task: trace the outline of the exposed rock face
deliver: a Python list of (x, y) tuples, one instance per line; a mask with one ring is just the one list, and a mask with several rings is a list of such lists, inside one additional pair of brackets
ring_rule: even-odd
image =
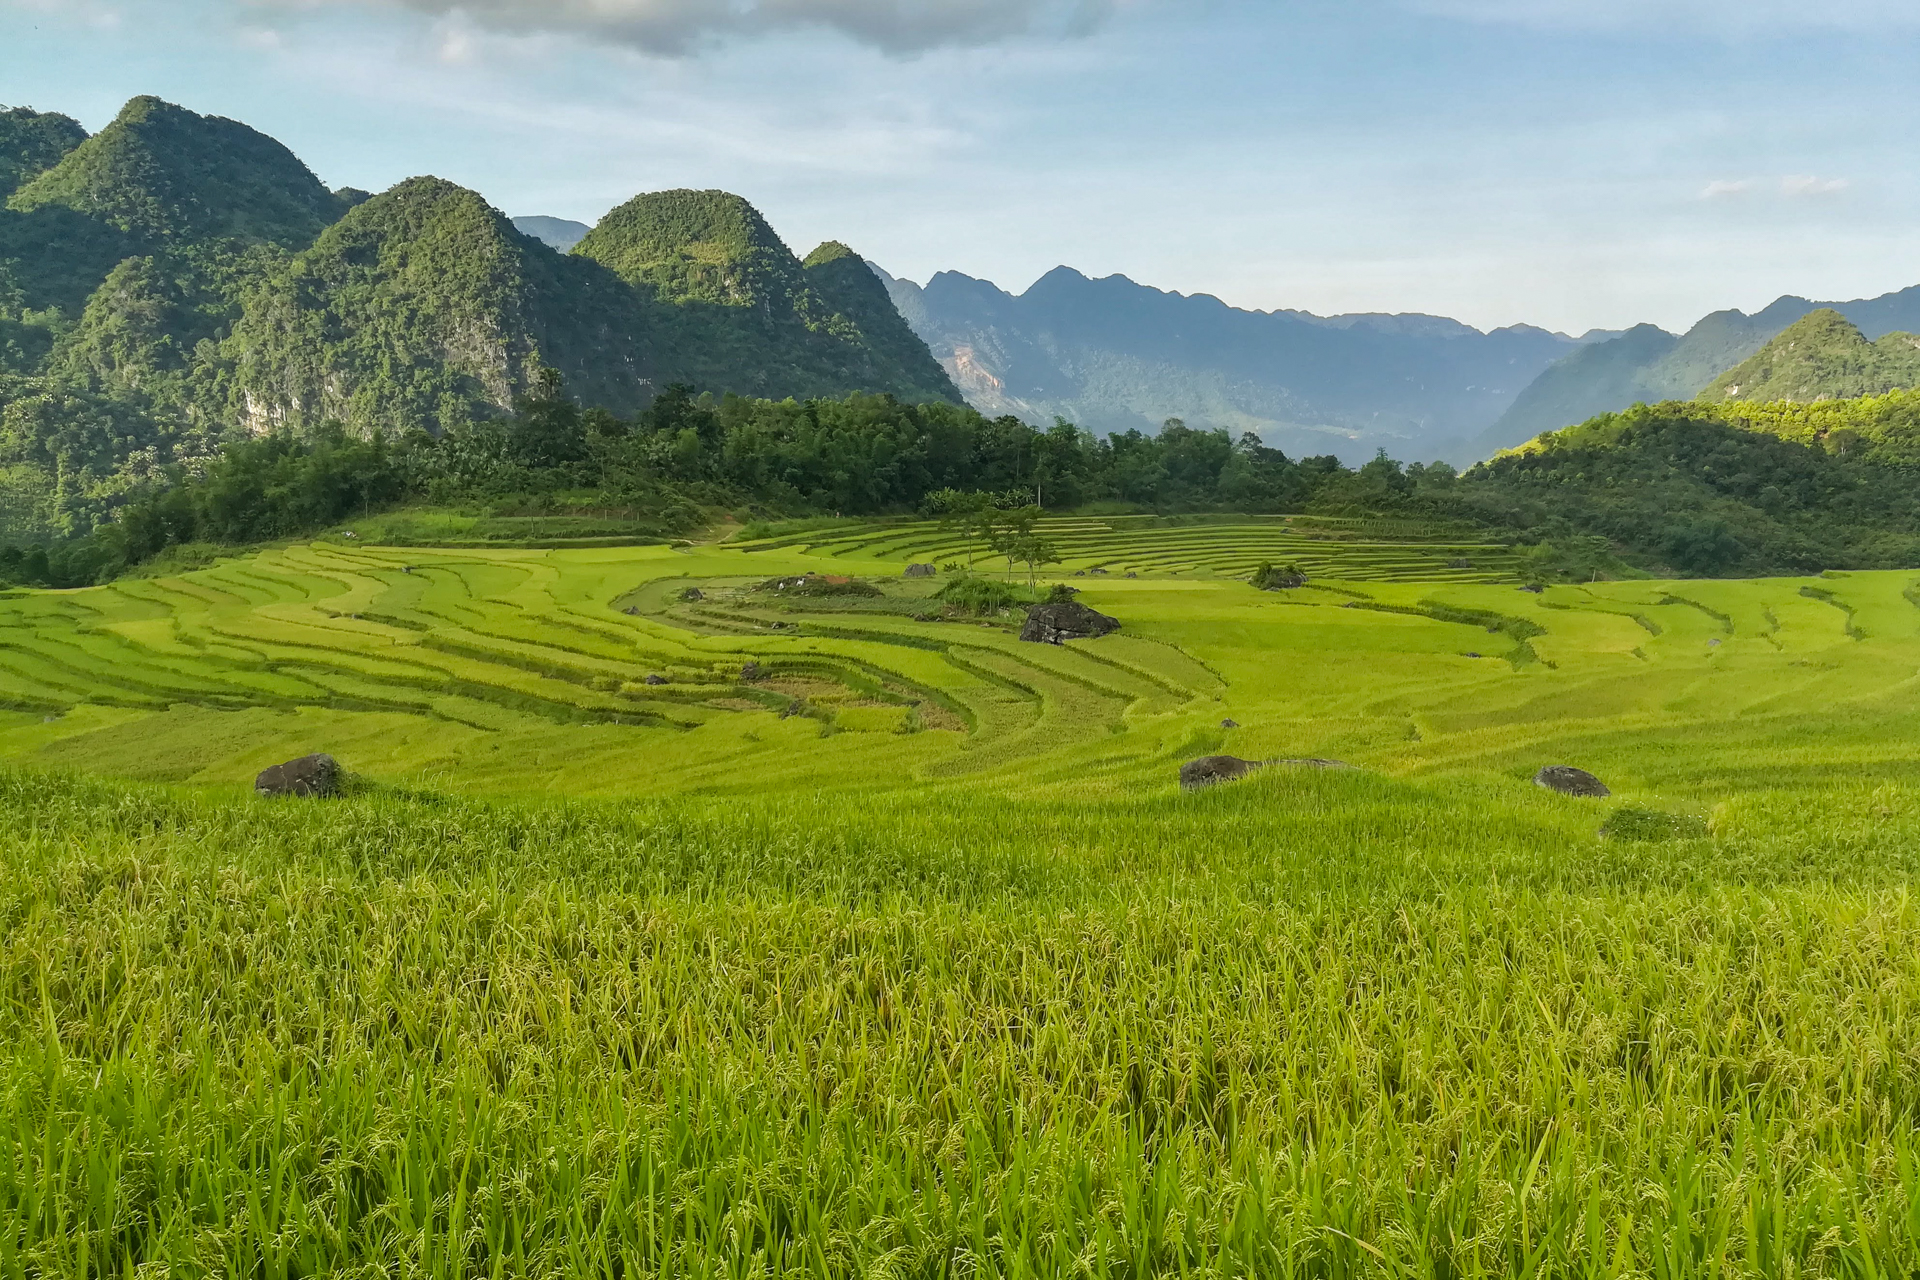
[(1265, 763), (1227, 755), (1216, 755), (1197, 759), (1184, 764), (1180, 770), (1180, 786), (1187, 791), (1196, 790), (1222, 782), (1237, 780), (1258, 769), (1265, 767)]
[(1565, 795), (1586, 798), (1603, 798), (1611, 795), (1610, 789), (1594, 775), (1584, 770), (1572, 766), (1558, 765), (1542, 768), (1535, 776), (1535, 784)]
[(930, 578), (936, 576), (936, 567), (931, 564), (909, 564), (906, 568), (903, 576), (909, 578)]
[(341, 771), (337, 762), (331, 755), (317, 753), (267, 768), (256, 776), (255, 793), (264, 796), (331, 796), (337, 793)]
[(1119, 629), (1119, 621), (1075, 601), (1036, 605), (1030, 611), (1019, 637), (1022, 641), (1060, 644), (1067, 640), (1099, 637)]

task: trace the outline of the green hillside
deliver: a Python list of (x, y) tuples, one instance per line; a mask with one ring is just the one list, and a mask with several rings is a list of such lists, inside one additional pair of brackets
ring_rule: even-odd
[(1739, 400), (1748, 402), (1845, 400), (1920, 386), (1920, 338), (1910, 333), (1890, 333), (1870, 342), (1858, 327), (1834, 310), (1821, 308), (1786, 329), (1748, 359), (1721, 374), (1700, 393), (1699, 400), (1710, 403)]
[(633, 284), (649, 286), (661, 300), (672, 303), (698, 303), (763, 311), (791, 307), (802, 288), (799, 264), (750, 203), (726, 192), (680, 190), (640, 195), (606, 214), (573, 251), (602, 263)]
[(282, 144), (235, 121), (200, 115), (150, 96), (132, 99), (110, 125), (72, 150), (60, 163), (26, 184), (10, 198), (10, 207), (23, 213), (54, 205), (93, 218), (147, 246), (227, 239), (268, 242), (286, 247), (303, 247), (344, 211), (344, 205)]
[(957, 391), (875, 282), (877, 291), (861, 289), (834, 264), (852, 253), (837, 245), (811, 271), (798, 260), (751, 205), (739, 197), (716, 191), (673, 191), (639, 196), (607, 214), (572, 252), (602, 264), (648, 296), (674, 308), (676, 334), (671, 362), (674, 379), (707, 388), (726, 378), (725, 370), (752, 363), (753, 374), (724, 383), (733, 391), (770, 397), (838, 395), (853, 389), (888, 389), (907, 399), (961, 401)]
[(512, 407), (515, 397), (531, 391), (544, 367), (559, 368), (570, 390), (586, 402), (629, 414), (645, 404), (647, 381), (659, 372), (657, 336), (671, 324), (663, 313), (594, 263), (561, 257), (523, 235), (476, 194), (439, 179), (418, 177), (358, 205), (251, 295), (224, 349), (232, 364), (228, 412), (250, 429), (310, 428), (332, 418), (359, 430), (449, 429)]
[(39, 113), (23, 106), (10, 109), (0, 109), (0, 201), (4, 201), (22, 184), (55, 165), (88, 137), (85, 129), (70, 117), (55, 113)]
[(829, 311), (850, 324), (878, 370), (912, 388), (914, 398), (960, 400), (957, 388), (923, 341), (900, 315), (885, 285), (869, 264), (845, 244), (830, 241), (817, 247), (802, 263), (808, 284)]
[(1914, 465), (1920, 461), (1920, 396), (1902, 395), (1815, 405), (1670, 402), (1597, 417), (1575, 427), (1549, 432), (1470, 471), (1455, 485), (1459, 512), (1503, 527), (1557, 528), (1601, 538), (1627, 558), (1650, 568), (1706, 575), (1750, 574), (1843, 567), (1888, 568), (1920, 564), (1920, 492)]
[(202, 115), (150, 98), (136, 98), (94, 138), (66, 118), (17, 109), (0, 115), (0, 181), (21, 184), (0, 214), (0, 543), (60, 540), (86, 534), (116, 511), (198, 471), (226, 443), (274, 429), (308, 434), (334, 422), (353, 432), (449, 431), (504, 420), (518, 399), (548, 388), (547, 368), (582, 407), (630, 418), (668, 385), (773, 398), (883, 394), (911, 403), (959, 399), (924, 347), (874, 289), (802, 267), (746, 201), (719, 193), (674, 193), (638, 200), (609, 216), (593, 240), (608, 256), (562, 255), (523, 235), (477, 194), (434, 178), (414, 178), (379, 196), (325, 186), (281, 144), (236, 122)]
[[(1654, 339), (1659, 331), (1644, 325), (1610, 341), (1594, 344), (1552, 365), (1515, 401), (1513, 408), (1477, 440), (1473, 452), (1478, 459), (1521, 444), (1536, 435), (1641, 403), (1693, 399), (1721, 375), (1752, 357), (1787, 328), (1818, 310), (1836, 311), (1868, 333), (1883, 336), (1920, 326), (1920, 286), (1869, 299), (1825, 305), (1786, 295), (1752, 316), (1734, 309), (1711, 313), (1678, 338)], [(1832, 394), (1867, 394), (1899, 383), (1876, 386), (1868, 379), (1846, 383), (1861, 389)]]

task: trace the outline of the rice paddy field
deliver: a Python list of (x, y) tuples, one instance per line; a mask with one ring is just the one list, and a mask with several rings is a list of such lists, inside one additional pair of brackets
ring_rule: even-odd
[[(1284, 522), (1058, 521), (1061, 580), (1122, 630), (1058, 647), (1019, 642), (1016, 616), (970, 616), (935, 595), (974, 555), (932, 525), (883, 524), (700, 547), (385, 548), (336, 539), (271, 550), (184, 574), (0, 601), (0, 1276), (1877, 1276), (1920, 1269), (1920, 572), (1521, 588), (1511, 554), (1437, 529)], [(313, 750), (333, 753), (354, 775), (342, 799), (263, 801), (249, 791), (258, 769)], [(1341, 760), (1348, 769), (1272, 766), (1239, 783), (1182, 793), (1178, 765), (1208, 753)], [(1590, 768), (1615, 794), (1579, 801), (1531, 785), (1543, 764)], [(1260, 593), (1243, 579), (1262, 560), (1300, 562), (1310, 586)], [(791, 593), (767, 584), (812, 572), (880, 589)]]

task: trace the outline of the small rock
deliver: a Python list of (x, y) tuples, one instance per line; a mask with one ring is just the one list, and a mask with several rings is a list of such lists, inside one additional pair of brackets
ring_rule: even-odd
[(906, 567), (903, 576), (909, 578), (930, 578), (936, 576), (936, 569), (934, 564), (910, 564)]
[(337, 791), (341, 771), (337, 762), (330, 754), (316, 753), (274, 766), (260, 772), (255, 781), (256, 794), (264, 796), (305, 796), (324, 797), (334, 795)]
[(1119, 629), (1118, 620), (1076, 602), (1070, 601), (1037, 605), (1031, 608), (1019, 636), (1022, 641), (1060, 644), (1067, 640), (1099, 637)]
[(1220, 727), (1224, 729), (1235, 729), (1240, 727), (1238, 722), (1230, 718), (1222, 720)]
[(665, 678), (657, 674), (651, 673), (644, 678), (643, 684), (650, 686), (661, 686), (669, 683)]
[(1604, 798), (1612, 794), (1609, 788), (1590, 772), (1572, 766), (1558, 765), (1542, 768), (1536, 775), (1534, 781), (1536, 785), (1570, 796), (1585, 798)]
[(1179, 775), (1182, 789), (1191, 791), (1214, 785), (1221, 782), (1237, 780), (1264, 766), (1264, 762), (1252, 761), (1228, 755), (1216, 755), (1201, 758), (1188, 762), (1181, 767)]
[(692, 602), (701, 601), (705, 599), (703, 591), (696, 587), (690, 587), (681, 592), (680, 597), (681, 601)]

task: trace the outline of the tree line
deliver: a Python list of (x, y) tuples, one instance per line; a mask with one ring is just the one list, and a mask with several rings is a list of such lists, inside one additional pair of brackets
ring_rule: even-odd
[(508, 416), (441, 433), (355, 436), (338, 426), (240, 439), (197, 461), (164, 466), (90, 528), (68, 538), (0, 548), (0, 581), (68, 587), (105, 580), (179, 543), (245, 544), (300, 535), (407, 503), (528, 513), (588, 509), (623, 512), (634, 530), (666, 537), (702, 524), (720, 509), (752, 518), (916, 513), (968, 521), (1032, 576), (1049, 551), (1032, 527), (1039, 514), (1106, 503), (1153, 512), (1384, 514), (1476, 523), (1491, 535), (1533, 546), (1541, 576), (1585, 576), (1634, 564), (1658, 572), (1712, 575), (1920, 565), (1919, 397), (1909, 406), (1880, 399), (1856, 409), (1780, 407), (1775, 435), (1754, 406), (1739, 406), (1737, 424), (1719, 408), (1674, 402), (1602, 417), (1462, 473), (1443, 463), (1404, 465), (1383, 455), (1354, 469), (1329, 456), (1293, 459), (1256, 438), (1169, 421), (1157, 434), (1130, 431), (1101, 438), (1062, 421), (1044, 429), (948, 403), (908, 404), (874, 394), (799, 402), (699, 395), (672, 385), (632, 419), (575, 404), (552, 373)]

